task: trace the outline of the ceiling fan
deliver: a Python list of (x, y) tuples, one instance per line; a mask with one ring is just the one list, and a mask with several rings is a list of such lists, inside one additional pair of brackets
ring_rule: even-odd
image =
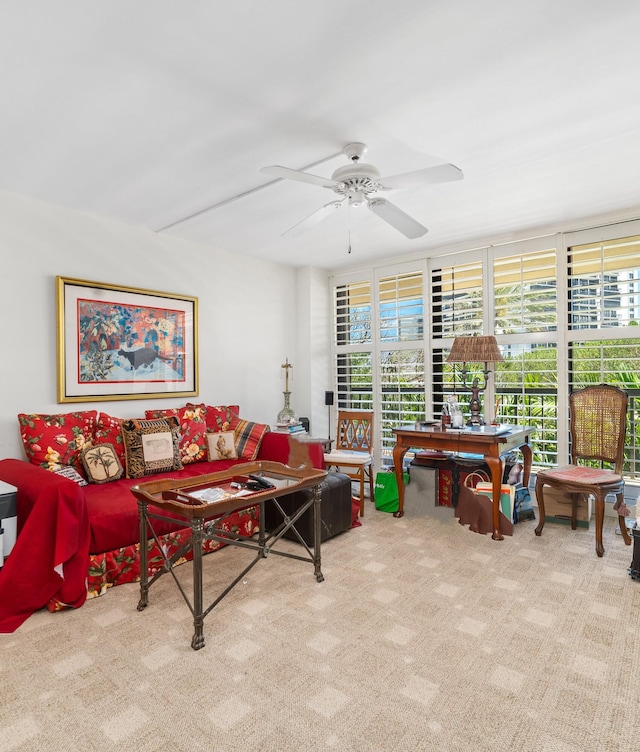
[(367, 150), (365, 143), (356, 142), (345, 145), (342, 153), (350, 160), (350, 164), (336, 169), (329, 179), (303, 171), (276, 165), (261, 168), (260, 172), (277, 178), (288, 179), (311, 184), (330, 189), (339, 197), (320, 208), (284, 232), (283, 235), (296, 235), (314, 226), (345, 204), (350, 207), (366, 204), (373, 213), (410, 239), (415, 239), (424, 235), (428, 229), (378, 193), (394, 189), (419, 187), (431, 184), (463, 179), (463, 171), (451, 164), (441, 164), (414, 171), (381, 178), (380, 172), (372, 165), (360, 162)]

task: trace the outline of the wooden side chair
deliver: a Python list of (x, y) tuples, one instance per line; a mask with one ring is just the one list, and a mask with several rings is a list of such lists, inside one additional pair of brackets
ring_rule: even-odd
[(374, 486), (372, 449), (373, 426), (373, 411), (345, 410), (339, 410), (336, 429), (336, 448), (324, 455), (325, 467), (329, 471), (332, 467), (359, 482), (360, 516), (364, 515), (365, 479), (369, 484), (370, 501), (374, 501)]
[[(626, 545), (630, 545), (631, 541), (625, 524), (624, 481), (622, 477), (628, 396), (625, 391), (607, 384), (601, 384), (573, 392), (570, 396), (570, 433), (571, 451), (570, 464), (563, 467), (541, 471), (537, 475), (535, 492), (539, 508), (540, 521), (534, 533), (540, 537), (545, 523), (544, 496), (544, 485), (572, 495), (572, 530), (577, 528), (577, 503), (579, 498), (593, 496), (595, 500), (596, 538), (596, 552), (599, 557), (603, 556), (604, 550), (602, 539), (605, 499), (610, 494), (616, 494), (614, 510), (618, 511), (620, 529)], [(599, 467), (594, 467), (592, 461), (597, 461)], [(591, 461), (590, 465), (583, 465), (584, 461)]]

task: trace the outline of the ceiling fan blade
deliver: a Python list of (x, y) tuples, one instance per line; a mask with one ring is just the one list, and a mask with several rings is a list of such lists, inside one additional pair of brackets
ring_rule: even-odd
[(461, 170), (452, 164), (441, 164), (419, 170), (381, 178), (380, 181), (382, 187), (390, 189), (397, 188), (409, 188), (438, 183), (462, 180), (464, 176)]
[(386, 222), (410, 239), (415, 239), (422, 236), (428, 232), (426, 228), (396, 206), (385, 199), (381, 198), (377, 198), (369, 201), (368, 206), (370, 210)]
[(309, 173), (277, 165), (261, 167), (260, 172), (277, 178), (294, 180), (321, 186), (321, 187), (332, 188), (337, 185), (336, 181)]
[(284, 232), (283, 236), (295, 237), (316, 225), (333, 213), (333, 211), (340, 208), (345, 200), (331, 202), (317, 210)]

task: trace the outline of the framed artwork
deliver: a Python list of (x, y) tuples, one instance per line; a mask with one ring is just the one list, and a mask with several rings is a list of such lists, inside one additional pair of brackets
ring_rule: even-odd
[(67, 278), (58, 276), (56, 280), (57, 290), (58, 402), (73, 402), (193, 396), (198, 395), (198, 300), (194, 297)]

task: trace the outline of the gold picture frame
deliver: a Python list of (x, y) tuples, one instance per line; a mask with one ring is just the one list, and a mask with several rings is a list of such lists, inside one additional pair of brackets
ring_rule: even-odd
[(75, 402), (197, 396), (199, 388), (198, 363), (198, 301), (195, 297), (57, 276), (56, 281), (57, 323), (57, 382), (59, 403)]

